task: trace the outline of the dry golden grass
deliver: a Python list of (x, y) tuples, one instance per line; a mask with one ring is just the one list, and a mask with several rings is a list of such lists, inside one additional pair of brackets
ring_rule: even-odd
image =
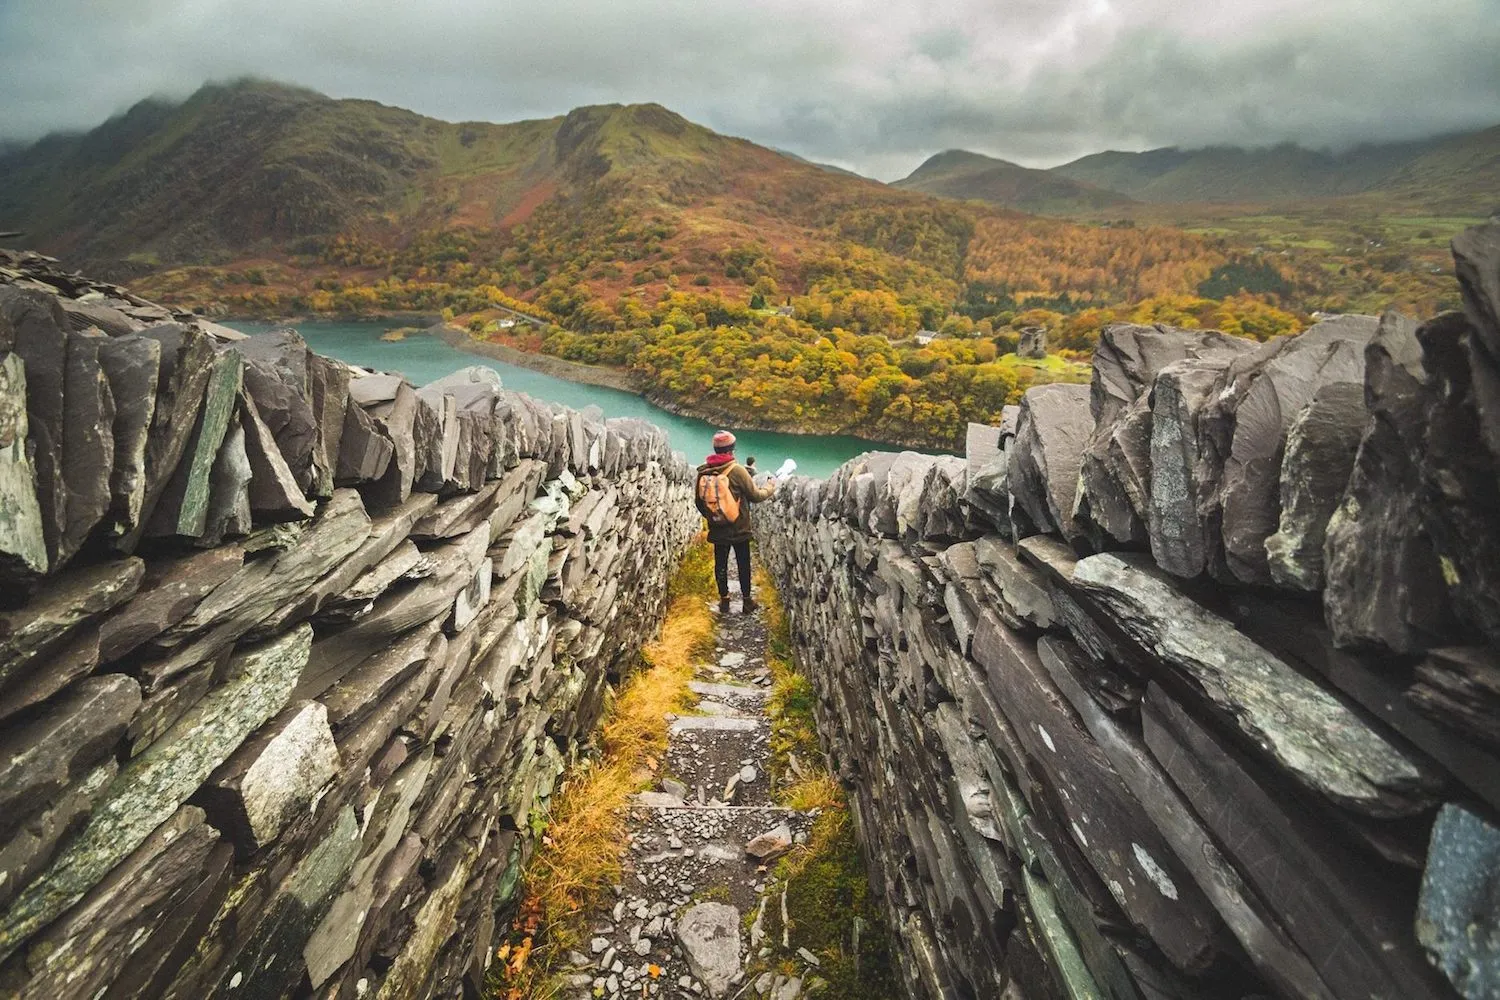
[(701, 539), (689, 553), (672, 584), (672, 600), (660, 636), (642, 651), (643, 667), (621, 687), (600, 729), (600, 754), (568, 777), (553, 802), (542, 844), (528, 867), (525, 893), (511, 941), (502, 947), (492, 980), (493, 996), (510, 1000), (548, 1000), (558, 994), (555, 972), (562, 957), (583, 941), (586, 914), (621, 877), (621, 860), (626, 844), (626, 806), (631, 795), (650, 786), (660, 768), (668, 737), (667, 713), (682, 711), (693, 700), (687, 685), (695, 673), (695, 663), (711, 648), (715, 627), (707, 602), (714, 593), (711, 549)]

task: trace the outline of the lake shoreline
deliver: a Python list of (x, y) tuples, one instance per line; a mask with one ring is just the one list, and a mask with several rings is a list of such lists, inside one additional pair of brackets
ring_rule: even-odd
[(645, 397), (645, 393), (639, 382), (626, 371), (565, 360), (548, 355), (525, 351), (511, 346), (476, 339), (467, 331), (449, 324), (436, 324), (418, 332), (437, 336), (451, 347), (464, 352), (491, 359), (570, 381), (628, 392)]
[(870, 443), (871, 450), (916, 449), (929, 453), (957, 454), (953, 450), (928, 442), (875, 440), (845, 429), (809, 428), (757, 421), (717, 410), (687, 405), (645, 387), (629, 372), (619, 369), (576, 362), (474, 338), (467, 330), (447, 324), (435, 324), (419, 333), (435, 334), (455, 349), (571, 381), (635, 394), (655, 406), (672, 414), (740, 430), (759, 431), (805, 437), (850, 437)]

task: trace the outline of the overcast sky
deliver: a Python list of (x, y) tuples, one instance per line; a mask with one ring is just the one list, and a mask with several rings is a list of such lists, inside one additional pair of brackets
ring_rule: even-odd
[(0, 138), (29, 139), (59, 128), (88, 128), (147, 95), (185, 96), (202, 83), (250, 74), (306, 85), (338, 97), (367, 97), (450, 120), (502, 121), (556, 115), (583, 103), (656, 101), (715, 129), (889, 180), (904, 175), (934, 151), (960, 146), (1044, 167), (1099, 150), (1295, 140), (1321, 148), (1500, 124), (1500, 0), (649, 0), (0, 0)]

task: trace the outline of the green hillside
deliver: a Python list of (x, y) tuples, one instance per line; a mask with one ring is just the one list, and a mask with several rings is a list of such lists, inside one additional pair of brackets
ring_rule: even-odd
[(1132, 199), (1125, 195), (1047, 171), (1028, 168), (1006, 161), (963, 150), (949, 150), (930, 157), (905, 179), (894, 182), (894, 186), (938, 196), (962, 200), (976, 200), (1034, 214), (1068, 214), (1105, 209), (1129, 203)]

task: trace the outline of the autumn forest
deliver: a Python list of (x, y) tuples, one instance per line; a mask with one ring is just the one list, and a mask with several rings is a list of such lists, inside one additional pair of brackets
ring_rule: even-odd
[[(169, 155), (179, 173), (206, 189), (216, 168), (199, 133), (218, 119), (244, 120), (262, 134), (253, 180), (237, 196), (204, 191), (211, 227), (154, 217), (155, 240), (117, 252), (105, 232), (71, 246), (66, 207), (32, 224), (58, 231), (57, 250), (97, 260), (150, 296), (212, 313), (255, 317), (425, 315), (512, 347), (628, 370), (635, 386), (659, 402), (709, 417), (806, 432), (850, 432), (890, 442), (946, 447), (960, 441), (966, 421), (991, 422), (1032, 383), (1087, 379), (1087, 357), (1103, 326), (1122, 321), (1211, 328), (1261, 339), (1300, 331), (1316, 312), (1377, 311), (1392, 305), (1423, 316), (1456, 304), (1457, 287), (1443, 265), (1445, 242), (1469, 217), (1439, 214), (1383, 194), (1276, 205), (1127, 203), (1046, 218), (978, 200), (936, 197), (834, 172), (704, 129), (654, 105), (580, 109), (561, 119), (504, 126), (444, 123), (367, 102), (339, 101), (268, 83), (206, 89), (181, 108), (135, 108), (130, 157), (82, 184), (106, 196)], [(76, 148), (0, 160), (0, 177), (45, 192), (48, 175), (81, 159)], [(1045, 329), (1050, 355), (1023, 359), (1015, 353), (1022, 332)]]

